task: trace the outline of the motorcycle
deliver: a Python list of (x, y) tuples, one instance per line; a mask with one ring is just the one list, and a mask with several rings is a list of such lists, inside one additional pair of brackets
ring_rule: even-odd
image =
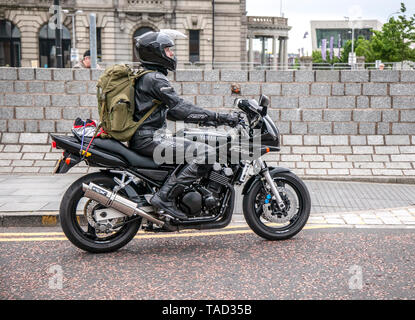
[(187, 137), (187, 133), (198, 134), (207, 140), (225, 136), (226, 154), (246, 154), (249, 146), (240, 145), (235, 147), (234, 141), (246, 137), (252, 142), (252, 138), (260, 138), (259, 153), (253, 158), (238, 161), (216, 162), (210, 171), (176, 198), (176, 205), (189, 217), (185, 220), (179, 220), (157, 211), (150, 204), (149, 200), (172, 174), (176, 174), (183, 168), (183, 164), (158, 164), (151, 158), (144, 157), (136, 153), (117, 140), (86, 137), (76, 134), (69, 136), (51, 135), (53, 148), (64, 149), (63, 156), (55, 168), (55, 173), (62, 175), (84, 160), (89, 166), (99, 168), (99, 172), (87, 174), (76, 181), (68, 188), (61, 202), (59, 215), (61, 226), (66, 236), (74, 245), (83, 250), (94, 253), (103, 253), (116, 251), (131, 241), (140, 229), (149, 232), (175, 232), (186, 229), (200, 230), (225, 228), (231, 223), (235, 200), (235, 185), (244, 185), (242, 192), (243, 200), (243, 214), (248, 225), (258, 236), (268, 240), (284, 240), (292, 238), (302, 230), (309, 218), (311, 203), (309, 192), (302, 180), (287, 168), (269, 167), (261, 157), (269, 152), (280, 152), (280, 137), (278, 129), (268, 114), (269, 98), (262, 95), (259, 101), (236, 99), (235, 104), (239, 109), (239, 123), (234, 129), (233, 133), (212, 133), (203, 129), (184, 129), (182, 133)]

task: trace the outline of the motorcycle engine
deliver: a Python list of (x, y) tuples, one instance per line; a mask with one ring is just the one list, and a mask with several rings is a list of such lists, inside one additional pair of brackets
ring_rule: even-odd
[(183, 212), (189, 216), (196, 217), (208, 216), (214, 214), (216, 210), (220, 209), (224, 193), (225, 187), (229, 181), (227, 175), (223, 174), (222, 167), (218, 170), (214, 170), (210, 173), (209, 178), (202, 180), (200, 184), (196, 186), (193, 186), (184, 191), (183, 195), (179, 199), (179, 207)]
[(203, 201), (202, 196), (199, 192), (195, 191), (188, 191), (181, 197), (180, 206), (183, 212), (187, 214), (189, 216), (197, 216), (201, 213), (203, 205)]

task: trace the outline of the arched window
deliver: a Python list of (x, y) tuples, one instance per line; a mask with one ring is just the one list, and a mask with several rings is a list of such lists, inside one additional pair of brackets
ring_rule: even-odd
[[(57, 66), (56, 56), (55, 37), (55, 30), (52, 30), (48, 25), (44, 25), (40, 30), (39, 35), (39, 59), (40, 67), (49, 68), (56, 68)], [(70, 57), (71, 45), (70, 31), (64, 26), (62, 26), (62, 44), (63, 66), (70, 69), (71, 65)]]
[(0, 20), (0, 66), (20, 67), (21, 61), (21, 46), (20, 33), (17, 27), (10, 22), (6, 20)]
[(136, 57), (134, 48), (135, 46), (135, 38), (140, 36), (146, 33), (151, 31), (155, 31), (155, 30), (149, 27), (142, 27), (138, 29), (137, 29), (134, 34), (133, 39), (133, 62), (139, 62), (138, 57)]

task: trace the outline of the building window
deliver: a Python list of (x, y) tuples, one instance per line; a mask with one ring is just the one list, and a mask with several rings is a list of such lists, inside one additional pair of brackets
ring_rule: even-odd
[(97, 58), (98, 62), (102, 62), (102, 28), (98, 27), (100, 28), (96, 28), (96, 32), (97, 38), (96, 36), (97, 42)]
[[(39, 59), (40, 67), (49, 68), (56, 68), (57, 66), (56, 52), (55, 39), (55, 30), (52, 30), (47, 24), (41, 28), (39, 35)], [(70, 55), (71, 49), (71, 43), (70, 32), (64, 25), (62, 28), (62, 45), (63, 65), (66, 69), (71, 67)]]
[[(317, 44), (318, 48), (321, 48), (322, 40), (326, 39), (329, 41), (331, 37), (334, 37), (334, 47), (338, 47), (339, 36), (341, 40), (341, 45), (343, 48), (347, 41), (351, 40), (352, 36), (352, 29), (316, 29), (317, 40)], [(367, 41), (371, 38), (373, 34), (371, 29), (355, 29), (355, 41), (362, 35)]]
[(0, 20), (0, 66), (20, 67), (21, 61), (21, 46), (20, 33), (17, 27), (10, 22), (6, 20)]
[(201, 61), (200, 60), (200, 30), (189, 30), (189, 61), (192, 63)]
[(136, 58), (135, 49), (135, 45), (136, 43), (135, 38), (140, 36), (146, 33), (151, 31), (155, 31), (155, 30), (149, 27), (142, 27), (138, 29), (137, 29), (134, 34), (133, 37), (133, 62), (139, 62), (139, 60), (137, 56)]

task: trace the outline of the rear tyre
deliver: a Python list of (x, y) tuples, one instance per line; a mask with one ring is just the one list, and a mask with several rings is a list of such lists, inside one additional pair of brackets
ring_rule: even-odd
[(266, 202), (271, 193), (263, 183), (261, 179), (255, 182), (250, 191), (243, 199), (243, 210), (246, 221), (252, 230), (261, 237), (271, 241), (278, 240), (286, 240), (292, 238), (302, 230), (307, 222), (310, 214), (311, 206), (311, 199), (307, 188), (303, 181), (293, 173), (276, 173), (272, 177), (285, 204), (289, 211), (285, 212), (280, 211), (275, 203), (270, 202)]
[[(113, 179), (113, 176), (107, 173), (101, 172), (87, 175), (74, 182), (68, 189), (64, 195), (60, 207), (60, 220), (62, 229), (69, 240), (77, 247), (83, 250), (93, 253), (106, 253), (116, 251), (131, 241), (139, 230), (141, 223), (141, 218), (126, 224), (119, 228), (114, 232), (100, 236), (99, 232), (92, 227), (88, 221), (88, 226), (81, 226), (80, 220), (76, 213), (83, 210), (86, 204), (82, 203), (89, 199), (84, 198), (84, 192), (82, 189), (82, 183), (88, 184), (91, 182), (111, 190), (116, 184)], [(123, 222), (127, 221), (131, 218), (126, 217)], [(126, 196), (121, 189), (120, 194)]]

